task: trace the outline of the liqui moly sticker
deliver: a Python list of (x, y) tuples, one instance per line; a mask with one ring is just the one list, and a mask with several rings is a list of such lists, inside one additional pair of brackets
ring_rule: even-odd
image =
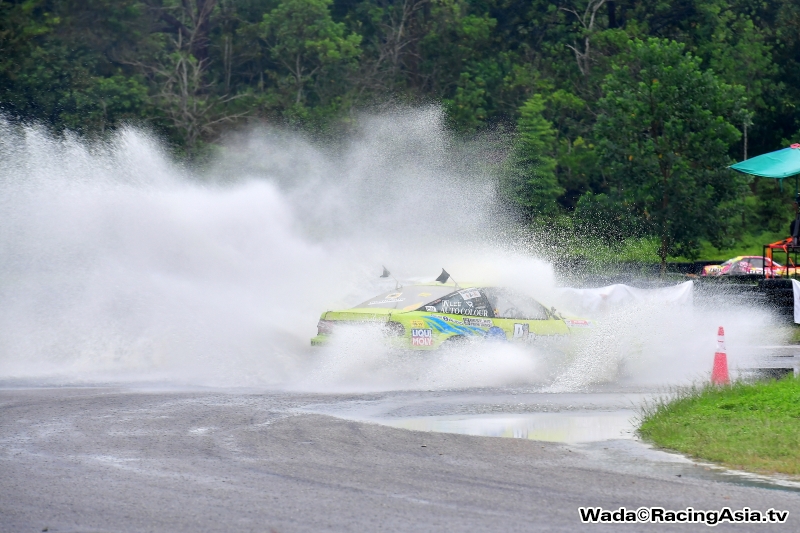
[(432, 329), (411, 329), (412, 346), (432, 346)]
[(573, 328), (591, 328), (591, 322), (587, 320), (575, 320), (565, 319), (564, 321), (567, 326)]

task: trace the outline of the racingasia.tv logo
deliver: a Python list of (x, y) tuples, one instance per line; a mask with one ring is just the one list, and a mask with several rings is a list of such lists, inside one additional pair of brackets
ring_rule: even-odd
[(412, 346), (432, 346), (432, 329), (411, 329)]
[(669, 510), (659, 507), (641, 507), (635, 510), (622, 507), (616, 510), (606, 510), (600, 507), (579, 507), (579, 515), (583, 523), (689, 523), (704, 524), (710, 526), (725, 522), (730, 523), (785, 523), (790, 511), (778, 511), (772, 508), (764, 512), (753, 510), (747, 507), (735, 511), (727, 507), (718, 510), (696, 510), (691, 507), (679, 510)]

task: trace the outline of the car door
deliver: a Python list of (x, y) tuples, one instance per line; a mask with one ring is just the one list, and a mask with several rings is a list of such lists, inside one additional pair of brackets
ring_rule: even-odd
[(487, 335), (493, 324), (491, 319), (493, 315), (490, 306), (483, 293), (477, 288), (458, 289), (454, 292), (430, 302), (416, 311), (426, 313), (419, 318), (432, 329), (432, 334), (438, 338), (463, 337), (483, 337)]
[(532, 342), (562, 336), (568, 334), (568, 329), (564, 322), (546, 310), (544, 306), (531, 297), (506, 289), (488, 288), (483, 290), (492, 307), (494, 325), (504, 330), (508, 339), (514, 342)]
[(760, 257), (752, 257), (747, 259), (750, 267), (748, 271), (749, 274), (764, 274), (764, 259)]
[(768, 275), (775, 276), (786, 275), (787, 269), (780, 264), (776, 263), (769, 258), (765, 258), (764, 270)]

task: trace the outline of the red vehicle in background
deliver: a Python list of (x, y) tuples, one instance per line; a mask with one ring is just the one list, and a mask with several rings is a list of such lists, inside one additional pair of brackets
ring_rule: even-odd
[(702, 276), (743, 275), (752, 274), (765, 275), (768, 277), (778, 277), (787, 275), (788, 268), (775, 262), (770, 258), (761, 256), (737, 256), (719, 265), (708, 265), (703, 268)]

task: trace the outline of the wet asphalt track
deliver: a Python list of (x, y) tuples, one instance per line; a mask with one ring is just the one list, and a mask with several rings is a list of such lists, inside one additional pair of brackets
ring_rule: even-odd
[(576, 508), (591, 504), (608, 508), (651, 506), (676, 508), (716, 509), (721, 507), (790, 510), (789, 522), (783, 526), (718, 524), (716, 531), (800, 531), (800, 493), (743, 486), (641, 466), (633, 458), (620, 467), (602, 449), (515, 439), (417, 432), (302, 412), (303, 408), (346, 401), (369, 401), (374, 396), (325, 396), (282, 393), (148, 392), (106, 388), (0, 389), (0, 532), (139, 532), (465, 531), (706, 531), (706, 525), (581, 525)]

